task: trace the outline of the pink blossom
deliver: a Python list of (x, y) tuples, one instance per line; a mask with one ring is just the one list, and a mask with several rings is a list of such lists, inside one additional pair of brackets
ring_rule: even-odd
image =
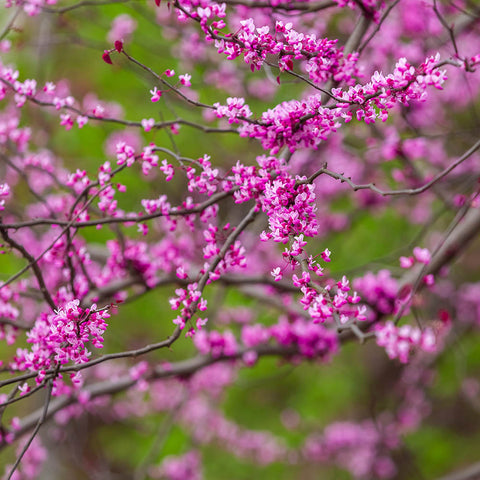
[(2, 183), (4, 184), (0, 184), (0, 211), (4, 210), (5, 200), (10, 194), (10, 186), (6, 183)]
[(131, 36), (137, 27), (137, 23), (130, 15), (126, 14), (121, 14), (114, 18), (111, 25), (111, 28), (107, 35), (107, 40), (112, 44), (117, 40), (127, 41)]
[(430, 263), (431, 259), (431, 255), (429, 250), (425, 248), (416, 247), (413, 249), (413, 253), (417, 261), (426, 265)]
[(88, 123), (88, 117), (84, 116), (77, 116), (76, 121), (79, 128), (81, 128)]
[(145, 131), (146, 132), (150, 131), (153, 127), (155, 123), (155, 120), (152, 118), (148, 119), (143, 119), (141, 120), (141, 124)]
[(180, 75), (179, 74), (180, 83), (185, 86), (188, 87), (192, 86), (191, 85), (190, 79), (191, 81), (191, 75), (187, 73), (188, 74)]
[(154, 86), (153, 90), (150, 90), (151, 97), (151, 101), (154, 102), (155, 102), (159, 101), (162, 95), (162, 93), (159, 89), (158, 91), (156, 86), (155, 88)]
[(400, 259), (400, 264), (401, 268), (403, 268), (407, 269), (412, 267), (414, 263), (414, 258), (412, 257), (407, 257), (401, 256)]

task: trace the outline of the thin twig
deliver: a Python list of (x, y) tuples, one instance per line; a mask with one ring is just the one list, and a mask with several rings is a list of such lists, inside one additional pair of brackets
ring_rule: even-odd
[(41, 415), (38, 420), (36, 426), (23, 448), (20, 454), (17, 458), (13, 466), (8, 475), (7, 480), (11, 480), (23, 457), (27, 451), (40, 429), (40, 428), (47, 418), (47, 414), (51, 398), (52, 391), (53, 387), (53, 380), (50, 380), (48, 388), (44, 406)]

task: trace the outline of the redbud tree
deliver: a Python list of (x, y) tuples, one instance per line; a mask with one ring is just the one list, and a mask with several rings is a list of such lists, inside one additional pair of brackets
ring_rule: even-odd
[(476, 1), (406, 0), (148, 0), (7, 0), (1, 15), (0, 46), (0, 449), (5, 479), (69, 478), (198, 480), (203, 479), (408, 479), (417, 478), (472, 479), (480, 477), (478, 460), (480, 396), (478, 330), (480, 323), (480, 260), (476, 235), (480, 229), (480, 9)]

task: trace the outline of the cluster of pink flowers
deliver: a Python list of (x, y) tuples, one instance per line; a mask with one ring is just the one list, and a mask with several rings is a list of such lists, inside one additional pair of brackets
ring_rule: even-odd
[(282, 147), (287, 146), (292, 152), (300, 148), (315, 148), (322, 140), (326, 140), (330, 134), (336, 132), (340, 125), (342, 110), (322, 107), (321, 94), (315, 94), (309, 96), (302, 101), (292, 100), (281, 103), (263, 113), (260, 120), (255, 123), (244, 123), (239, 129), (241, 136), (256, 138), (260, 140), (264, 149), (269, 150), (273, 154), (277, 153)]
[(15, 358), (10, 365), (11, 369), (17, 371), (26, 371), (39, 372), (36, 380), (40, 383), (45, 375), (45, 371), (58, 365), (64, 365), (70, 362), (80, 364), (88, 362), (91, 353), (86, 345), (90, 343), (96, 348), (103, 348), (103, 334), (107, 327), (105, 320), (111, 317), (106, 308), (98, 310), (95, 304), (88, 308), (84, 309), (79, 306), (80, 301), (76, 299), (68, 302), (53, 313), (42, 313), (32, 328), (27, 334), (27, 342), (32, 344), (31, 350), (18, 348)]
[[(176, 10), (177, 17), (180, 22), (183, 22), (191, 18), (198, 20), (205, 31), (210, 34), (209, 26), (207, 25), (207, 21), (216, 18), (221, 19), (226, 17), (226, 4), (224, 3), (220, 4), (210, 0), (182, 0), (179, 3), (180, 8)], [(216, 29), (221, 29), (225, 27), (225, 24), (223, 20), (217, 20), (212, 22), (212, 27)], [(157, 4), (160, 5), (160, 0)]]
[(400, 263), (401, 267), (407, 269), (413, 266), (416, 261), (425, 265), (429, 265), (431, 258), (431, 254), (429, 250), (425, 248), (415, 247), (413, 251), (414, 256), (406, 257), (400, 257)]
[(0, 289), (0, 318), (6, 319), (12, 321), (13, 325), (0, 324), (0, 340), (5, 340), (8, 345), (15, 343), (17, 330), (14, 325), (20, 314), (20, 312), (14, 304), (19, 301), (19, 292), (13, 290), (7, 286)]
[(307, 460), (315, 462), (327, 462), (334, 463), (348, 470), (357, 478), (392, 478), (396, 472), (395, 464), (387, 452), (398, 446), (399, 440), (394, 428), (390, 424), (382, 431), (377, 424), (371, 420), (367, 420), (361, 423), (345, 422), (336, 422), (326, 427), (322, 435), (312, 435), (308, 437), (304, 447), (304, 454)]
[(355, 291), (353, 295), (347, 294), (350, 291), (349, 282), (344, 275), (342, 282), (338, 282), (337, 288), (334, 295), (332, 296), (331, 288), (328, 284), (323, 290), (310, 286), (309, 287), (310, 275), (304, 271), (303, 277), (304, 281), (300, 289), (304, 295), (300, 301), (308, 312), (314, 323), (323, 323), (331, 321), (333, 319), (338, 326), (365, 320), (366, 309), (365, 305), (353, 306), (360, 302), (360, 298)]
[(391, 274), (389, 270), (382, 269), (375, 274), (372, 272), (368, 272), (362, 277), (356, 278), (353, 282), (354, 288), (361, 292), (362, 297), (366, 303), (370, 306), (368, 320), (375, 320), (378, 316), (391, 314), (395, 312), (397, 307), (398, 282)]
[(227, 176), (223, 183), (223, 187), (224, 191), (233, 191), (233, 197), (236, 203), (243, 203), (253, 199), (264, 202), (264, 196), (267, 188), (267, 184), (270, 184), (274, 178), (286, 175), (286, 165), (283, 159), (272, 156), (261, 155), (256, 158), (258, 166), (250, 165), (244, 165), (238, 161), (231, 169), (231, 175)]
[(57, 0), (7, 0), (4, 7), (10, 8), (14, 6), (21, 6), (24, 12), (31, 16), (36, 16), (40, 14), (44, 6), (49, 6), (57, 4)]
[(102, 273), (102, 277), (107, 281), (113, 278), (120, 279), (128, 276), (133, 272), (141, 278), (143, 282), (150, 287), (155, 286), (156, 276), (156, 265), (153, 261), (151, 252), (148, 246), (145, 242), (129, 240), (123, 245), (116, 240), (108, 240), (107, 245), (110, 254)]
[(349, 84), (357, 73), (356, 67), (357, 53), (343, 56), (343, 48), (336, 48), (337, 40), (319, 39), (313, 34), (304, 34), (295, 30), (291, 22), (276, 21), (274, 32), (272, 35), (268, 26), (256, 27), (253, 18), (240, 21), (241, 26), (239, 31), (234, 35), (214, 40), (219, 53), (225, 54), (230, 61), (242, 55), (246, 63), (250, 65), (252, 71), (260, 69), (270, 55), (278, 56), (278, 65), (281, 71), (288, 70), (293, 70), (293, 60), (306, 60), (303, 66), (312, 82), (321, 83), (332, 77), (335, 81), (343, 81)]
[[(206, 261), (200, 271), (200, 275), (204, 275), (208, 274), (207, 284), (219, 279), (221, 275), (230, 270), (237, 268), (245, 268), (247, 264), (245, 254), (245, 249), (240, 241), (237, 240), (231, 244), (223, 256), (223, 258), (219, 258), (220, 253), (219, 238), (221, 238), (222, 234), (230, 229), (229, 224), (221, 230), (210, 224), (203, 232), (205, 243), (203, 250), (203, 256)], [(202, 296), (202, 292), (198, 290), (198, 284), (195, 282), (188, 285), (186, 289), (179, 289), (175, 290), (176, 296), (171, 298), (170, 302), (172, 309), (176, 310), (182, 305), (181, 313), (173, 322), (182, 329), (185, 327), (187, 321), (191, 319), (197, 309), (204, 312), (207, 308), (207, 302)], [(199, 331), (208, 319), (197, 318), (196, 322), (196, 326)], [(186, 271), (182, 268), (177, 270), (177, 276), (180, 278), (187, 278)], [(190, 336), (195, 333), (192, 327), (189, 331)], [(216, 266), (212, 269), (209, 260)]]
[[(345, 101), (345, 105), (339, 105), (347, 109), (350, 104), (360, 105), (355, 112), (356, 118), (367, 123), (374, 123), (378, 119), (385, 121), (388, 117), (388, 112), (397, 104), (409, 105), (412, 100), (425, 101), (427, 94), (427, 87), (432, 86), (438, 89), (442, 89), (442, 85), (447, 78), (446, 71), (437, 67), (440, 62), (440, 54), (438, 53), (434, 56), (430, 56), (416, 68), (409, 64), (406, 58), (402, 58), (397, 62), (393, 73), (386, 76), (377, 71), (371, 78), (370, 82), (364, 85), (356, 85), (351, 87), (346, 91), (339, 88), (332, 89), (332, 94)], [(352, 120), (354, 111), (349, 110), (343, 116), (346, 122)]]
[(438, 69), (439, 55), (427, 58), (418, 68), (412, 66), (404, 59), (399, 60), (393, 73), (387, 76), (377, 72), (371, 77), (371, 81), (364, 85), (350, 86), (348, 90), (337, 88), (332, 89), (332, 93), (337, 102), (333, 107), (322, 106), (321, 94), (310, 95), (302, 101), (294, 100), (282, 103), (264, 113), (258, 122), (243, 122), (239, 130), (242, 136), (260, 139), (263, 147), (274, 153), (286, 145), (292, 152), (301, 147), (308, 148), (317, 148), (321, 141), (325, 140), (341, 126), (341, 121), (348, 122), (354, 117), (367, 123), (373, 123), (378, 119), (386, 121), (390, 110), (398, 104), (408, 105), (411, 100), (424, 101), (427, 95), (426, 91), (428, 86), (440, 88), (446, 78), (445, 70)]
[[(415, 265), (415, 263), (423, 265), (428, 265), (431, 260), (431, 252), (426, 248), (415, 247), (413, 250), (413, 256), (405, 257), (404, 256), (400, 257), (400, 266), (405, 269), (409, 269)], [(435, 283), (435, 278), (433, 274), (428, 274), (423, 277), (423, 281), (426, 285), (432, 287)]]
[(196, 191), (200, 193), (206, 194), (209, 196), (216, 192), (219, 181), (219, 170), (216, 168), (212, 168), (209, 155), (206, 155), (198, 159), (197, 162), (201, 169), (200, 175), (196, 175), (197, 171), (196, 168), (191, 166), (187, 167), (186, 174), (188, 181), (188, 191), (192, 192)]
[(10, 188), (8, 184), (6, 183), (2, 183), (4, 184), (0, 184), (0, 211), (4, 210), (5, 199), (10, 195)]
[[(249, 349), (243, 354), (242, 359), (246, 364), (251, 365), (257, 361), (257, 353), (254, 347), (261, 345), (267, 345), (272, 339), (277, 344), (287, 348), (288, 355), (299, 360), (303, 358), (329, 360), (338, 349), (338, 340), (335, 332), (320, 325), (314, 324), (302, 318), (298, 317), (290, 321), (285, 317), (281, 317), (278, 323), (270, 327), (266, 327), (260, 324), (246, 325), (242, 327), (241, 337), (243, 345)], [(221, 332), (215, 331), (207, 332), (203, 330), (196, 333), (194, 343), (201, 354), (210, 355), (214, 358), (236, 356), (239, 350), (236, 339), (232, 332), (228, 330)]]
[(397, 358), (403, 363), (407, 363), (412, 350), (416, 349), (420, 349), (427, 352), (432, 352), (436, 351), (438, 346), (435, 333), (431, 328), (427, 327), (422, 330), (418, 327), (413, 326), (408, 324), (398, 327), (390, 320), (381, 325), (376, 325), (375, 329), (376, 339), (378, 345), (385, 348), (388, 356), (392, 359)]
[[(176, 310), (182, 306), (183, 306), (180, 313), (172, 322), (177, 325), (182, 329), (185, 327), (187, 321), (192, 318), (195, 308), (201, 311), (205, 311), (207, 308), (207, 301), (201, 297), (201, 293), (198, 289), (198, 283), (192, 283), (187, 286), (187, 289), (176, 289), (175, 292), (176, 296), (169, 299), (172, 310)], [(197, 318), (196, 326), (198, 330), (208, 321), (206, 319)]]
[(272, 238), (275, 242), (286, 243), (294, 236), (298, 236), (295, 240), (303, 244), (284, 252), (288, 255), (300, 255), (306, 242), (303, 242), (303, 235), (313, 237), (317, 234), (316, 203), (316, 198), (313, 185), (306, 182), (304, 177), (293, 177), (289, 175), (284, 175), (266, 184), (261, 201), (263, 211), (268, 214), (269, 226), (269, 231), (263, 231), (260, 237), (263, 242)]
[(114, 18), (111, 25), (111, 28), (107, 35), (107, 39), (110, 43), (114, 43), (116, 40), (120, 40), (124, 42), (128, 40), (136, 29), (137, 27), (137, 23), (130, 15), (126, 14), (121, 14)]
[[(24, 152), (29, 141), (30, 140), (31, 132), (30, 128), (26, 127), (19, 127), (20, 122), (18, 110), (14, 109), (7, 109), (9, 110), (0, 115), (0, 144), (3, 145), (10, 143), (17, 148), (19, 152)], [(2, 85), (0, 83), (0, 100), (4, 90)]]
[(250, 111), (250, 107), (246, 104), (244, 98), (228, 97), (226, 100), (226, 105), (221, 105), (218, 101), (213, 105), (216, 109), (215, 113), (218, 118), (228, 118), (228, 123), (239, 123), (240, 120), (248, 118), (252, 116), (252, 112)]
[[(16, 108), (22, 108), (28, 100), (34, 100), (59, 111), (60, 125), (64, 126), (66, 130), (72, 129), (75, 124), (80, 129), (88, 123), (89, 117), (104, 118), (106, 114), (121, 117), (122, 112), (118, 105), (113, 103), (109, 104), (101, 102), (93, 95), (87, 95), (84, 99), (83, 109), (80, 108), (74, 97), (70, 95), (68, 87), (61, 83), (46, 82), (43, 88), (38, 90), (36, 79), (27, 79), (22, 82), (18, 80), (19, 72), (11, 67), (3, 65), (0, 60), (0, 101), (5, 98), (8, 92), (12, 92)], [(23, 152), (23, 147), (29, 139), (29, 132), (27, 128), (15, 133), (15, 140)], [(9, 128), (16, 128), (18, 124), (15, 115), (9, 120)], [(25, 5), (30, 4), (25, 1)], [(17, 122), (13, 126), (12, 122)]]
[(204, 478), (201, 470), (201, 462), (199, 452), (192, 450), (183, 455), (175, 456), (168, 456), (163, 460), (161, 465), (151, 472), (154, 478), (161, 478), (167, 480), (201, 480)]
[(287, 347), (292, 346), (298, 347), (299, 355), (308, 358), (317, 358), (327, 360), (338, 351), (338, 338), (335, 332), (321, 325), (312, 323), (302, 318), (297, 318), (290, 323), (285, 317), (282, 317), (277, 324), (270, 328), (271, 335), (279, 344)]
[(202, 444), (217, 441), (219, 445), (235, 454), (239, 458), (250, 459), (262, 465), (266, 465), (284, 459), (288, 450), (279, 439), (269, 432), (250, 430), (242, 427), (224, 417), (217, 409), (213, 408), (205, 397), (196, 394), (185, 406), (182, 416), (182, 422), (189, 426), (195, 440)]
[(213, 358), (217, 358), (221, 356), (234, 356), (237, 350), (237, 345), (235, 337), (232, 332), (226, 331), (222, 333), (215, 331), (208, 332), (203, 330), (197, 332), (194, 338), (194, 343), (199, 352), (205, 355), (210, 354)]

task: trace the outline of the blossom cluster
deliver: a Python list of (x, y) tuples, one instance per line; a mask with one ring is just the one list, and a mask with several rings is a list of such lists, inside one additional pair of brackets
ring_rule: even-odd
[(7, 0), (5, 3), (5, 7), (8, 8), (15, 6), (21, 7), (26, 14), (30, 16), (36, 16), (40, 14), (44, 6), (56, 5), (57, 1), (55, 0)]
[(400, 104), (407, 105), (412, 101), (425, 101), (427, 94), (427, 87), (431, 86), (440, 89), (446, 78), (445, 70), (441, 70), (436, 66), (439, 62), (439, 54), (434, 57), (428, 57), (417, 69), (409, 64), (405, 58), (399, 59), (393, 73), (386, 76), (376, 71), (367, 84), (350, 86), (348, 90), (334, 87), (331, 91), (337, 104), (328, 107), (322, 105), (322, 96), (318, 94), (308, 96), (303, 101), (295, 100), (284, 102), (263, 113), (259, 122), (245, 122), (238, 128), (242, 136), (259, 139), (265, 149), (269, 149), (273, 154), (286, 145), (292, 152), (301, 147), (308, 148), (317, 148), (320, 142), (326, 139), (342, 125), (342, 121), (348, 123), (354, 118), (369, 124), (379, 120), (386, 121), (392, 108)]
[(262, 232), (260, 239), (264, 241), (271, 239), (277, 242), (285, 244), (294, 236), (299, 244), (297, 248), (290, 249), (295, 253), (286, 252), (287, 254), (298, 255), (303, 251), (302, 247), (307, 244), (303, 240), (303, 236), (314, 237), (317, 233), (317, 225), (314, 186), (306, 181), (305, 177), (293, 177), (289, 175), (284, 175), (266, 184), (261, 202), (263, 211), (268, 214), (269, 226), (269, 231)]
[(13, 344), (16, 339), (16, 333), (15, 322), (19, 317), (20, 313), (19, 309), (15, 305), (19, 299), (19, 292), (11, 289), (7, 285), (7, 287), (0, 289), (0, 318), (12, 321), (10, 325), (0, 324), (0, 340), (5, 339), (7, 344)]
[(9, 195), (10, 193), (10, 188), (8, 184), (6, 183), (2, 183), (4, 184), (0, 184), (0, 211), (4, 210), (5, 200)]
[(338, 338), (334, 331), (323, 326), (314, 324), (300, 317), (290, 320), (282, 316), (277, 323), (269, 327), (258, 324), (246, 325), (242, 327), (241, 339), (246, 351), (238, 345), (235, 335), (229, 330), (221, 332), (215, 330), (208, 332), (204, 330), (197, 332), (194, 338), (194, 343), (199, 352), (204, 355), (210, 355), (214, 358), (229, 357), (237, 357), (242, 350), (242, 359), (248, 365), (252, 365), (257, 361), (258, 355), (255, 347), (261, 345), (266, 346), (273, 340), (275, 344), (285, 347), (288, 355), (299, 360), (303, 358), (328, 360), (338, 351)]
[(246, 63), (250, 65), (252, 71), (260, 69), (270, 55), (278, 56), (278, 66), (282, 72), (293, 70), (293, 60), (305, 60), (303, 67), (308, 74), (310, 80), (316, 83), (322, 83), (332, 78), (336, 81), (343, 81), (349, 84), (357, 73), (356, 68), (357, 54), (349, 54), (344, 57), (343, 48), (336, 48), (337, 40), (317, 39), (316, 34), (304, 34), (295, 30), (291, 22), (285, 23), (281, 21), (276, 22), (273, 35), (268, 26), (256, 27), (253, 18), (240, 21), (241, 29), (233, 36), (215, 40), (215, 45), (220, 53), (225, 54), (230, 61), (242, 55)]
[(94, 304), (89, 308), (84, 309), (80, 307), (80, 301), (76, 299), (68, 302), (53, 313), (42, 313), (32, 328), (27, 334), (27, 342), (32, 344), (31, 350), (18, 348), (14, 359), (10, 364), (10, 368), (15, 371), (29, 371), (38, 373), (36, 380), (40, 384), (45, 376), (46, 371), (58, 365), (64, 365), (68, 363), (80, 364), (88, 362), (91, 352), (88, 346), (89, 342), (95, 348), (103, 348), (103, 335), (107, 327), (105, 320), (111, 316), (106, 309), (100, 309)]
[(162, 463), (153, 473), (153, 478), (163, 478), (167, 480), (201, 480), (204, 478), (201, 471), (200, 454), (196, 451), (192, 450), (181, 456), (167, 456), (162, 462)]
[(372, 420), (367, 420), (361, 423), (345, 422), (336, 422), (327, 426), (322, 435), (315, 434), (308, 437), (304, 447), (304, 456), (311, 461), (336, 463), (349, 471), (357, 478), (392, 478), (396, 472), (396, 468), (392, 458), (386, 453), (399, 445), (399, 439), (393, 425), (387, 425), (383, 432)]
[(437, 348), (436, 336), (433, 330), (428, 327), (422, 330), (418, 327), (407, 324), (398, 327), (392, 321), (388, 321), (381, 325), (377, 325), (375, 329), (376, 339), (378, 345), (385, 348), (387, 355), (392, 359), (398, 358), (403, 364), (408, 362), (411, 351), (417, 348), (427, 352), (434, 352)]
[(368, 320), (374, 320), (382, 315), (388, 315), (397, 312), (398, 281), (391, 274), (390, 270), (382, 269), (375, 274), (372, 272), (367, 272), (364, 276), (356, 278), (353, 282), (354, 288), (361, 292), (362, 298), (370, 307), (369, 316)]
[(226, 5), (210, 1), (195, 2), (188, 0), (182, 0), (177, 11), (178, 18), (182, 21), (189, 17), (199, 21), (208, 41), (214, 40), (218, 53), (226, 55), (228, 60), (233, 60), (241, 56), (250, 67), (252, 71), (259, 70), (266, 63), (269, 56), (277, 57), (280, 71), (293, 71), (293, 60), (304, 60), (302, 66), (312, 82), (321, 83), (331, 78), (338, 82), (342, 81), (350, 85), (358, 72), (356, 66), (358, 56), (355, 52), (344, 56), (343, 47), (336, 48), (337, 40), (318, 39), (315, 34), (304, 34), (294, 29), (291, 22), (276, 21), (272, 34), (268, 25), (257, 27), (253, 18), (249, 18), (240, 21), (240, 28), (233, 34), (220, 35), (219, 31), (226, 26), (223, 20), (215, 20), (209, 25), (208, 20), (224, 18)]

